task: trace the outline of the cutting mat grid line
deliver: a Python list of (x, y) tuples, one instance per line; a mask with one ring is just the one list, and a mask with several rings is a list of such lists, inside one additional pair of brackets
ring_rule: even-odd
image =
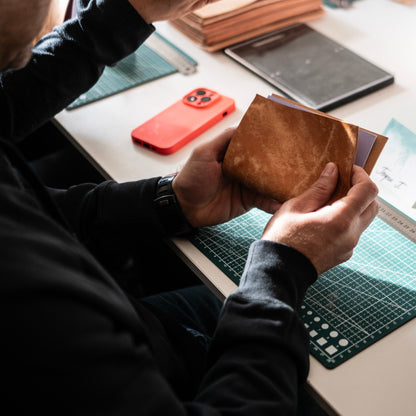
[[(347, 262), (325, 273), (309, 288), (299, 313), (310, 336), (312, 354), (327, 368), (334, 368), (416, 316), (416, 245), (377, 217), (363, 234), (352, 258)], [(190, 238), (191, 242), (231, 279), (238, 284), (244, 269), (250, 244), (259, 238), (270, 215), (255, 209), (243, 216), (221, 225), (200, 230)]]

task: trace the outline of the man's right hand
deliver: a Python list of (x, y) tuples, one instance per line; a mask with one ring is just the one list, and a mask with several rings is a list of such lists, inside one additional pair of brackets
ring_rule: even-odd
[(284, 203), (267, 224), (261, 239), (279, 242), (294, 248), (309, 258), (316, 269), (318, 275), (343, 262), (350, 258), (362, 232), (368, 227), (378, 212), (378, 204), (376, 200), (378, 189), (363, 169), (357, 166), (353, 166), (352, 186), (347, 195), (330, 205), (326, 205), (335, 189), (338, 177), (338, 171), (335, 163), (331, 163), (326, 166), (321, 176), (313, 186), (301, 195)]

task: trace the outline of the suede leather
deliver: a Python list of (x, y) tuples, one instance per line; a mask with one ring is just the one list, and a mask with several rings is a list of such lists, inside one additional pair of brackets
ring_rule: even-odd
[(336, 163), (340, 173), (339, 180), (331, 201), (334, 201), (346, 195), (351, 186), (351, 176), (357, 147), (358, 127), (339, 120), (292, 108), (257, 95), (246, 112), (231, 140), (225, 156), (223, 167), (226, 174), (243, 183), (248, 187), (282, 202), (299, 195), (307, 189), (318, 179), (326, 164), (331, 161)]

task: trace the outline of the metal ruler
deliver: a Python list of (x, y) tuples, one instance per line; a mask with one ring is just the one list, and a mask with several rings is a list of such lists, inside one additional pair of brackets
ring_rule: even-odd
[(336, 8), (337, 7), (343, 8), (347, 8), (351, 6), (352, 5), (351, 3), (355, 0), (324, 0), (324, 4), (325, 4), (330, 7)]
[(378, 196), (379, 207), (379, 211), (378, 216), (384, 221), (392, 227), (398, 231), (410, 240), (416, 243), (416, 222), (412, 219)]
[(182, 53), (172, 44), (162, 37), (156, 33), (155, 33), (146, 40), (145, 45), (147, 46), (159, 55), (177, 69), (181, 74), (188, 75), (196, 72), (196, 62), (192, 60)]

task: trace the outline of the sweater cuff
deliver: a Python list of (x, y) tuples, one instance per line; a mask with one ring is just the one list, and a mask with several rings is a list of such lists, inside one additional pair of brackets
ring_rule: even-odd
[[(92, 48), (97, 55), (95, 58), (97, 62), (111, 66), (132, 53), (155, 31), (155, 27), (144, 20), (127, 0), (94, 0), (83, 3), (79, 1), (77, 11), (80, 24)], [(93, 14), (89, 11), (93, 8), (96, 8)], [(104, 49), (102, 45), (106, 45)], [(104, 53), (100, 54), (102, 50)]]
[(316, 270), (308, 258), (298, 251), (286, 245), (270, 241), (260, 240), (253, 243), (250, 248), (245, 268), (240, 283), (240, 289), (248, 292), (250, 297), (254, 296), (262, 299), (269, 298), (278, 299), (286, 303), (294, 308), (300, 307), (308, 287), (317, 280), (317, 274)]

